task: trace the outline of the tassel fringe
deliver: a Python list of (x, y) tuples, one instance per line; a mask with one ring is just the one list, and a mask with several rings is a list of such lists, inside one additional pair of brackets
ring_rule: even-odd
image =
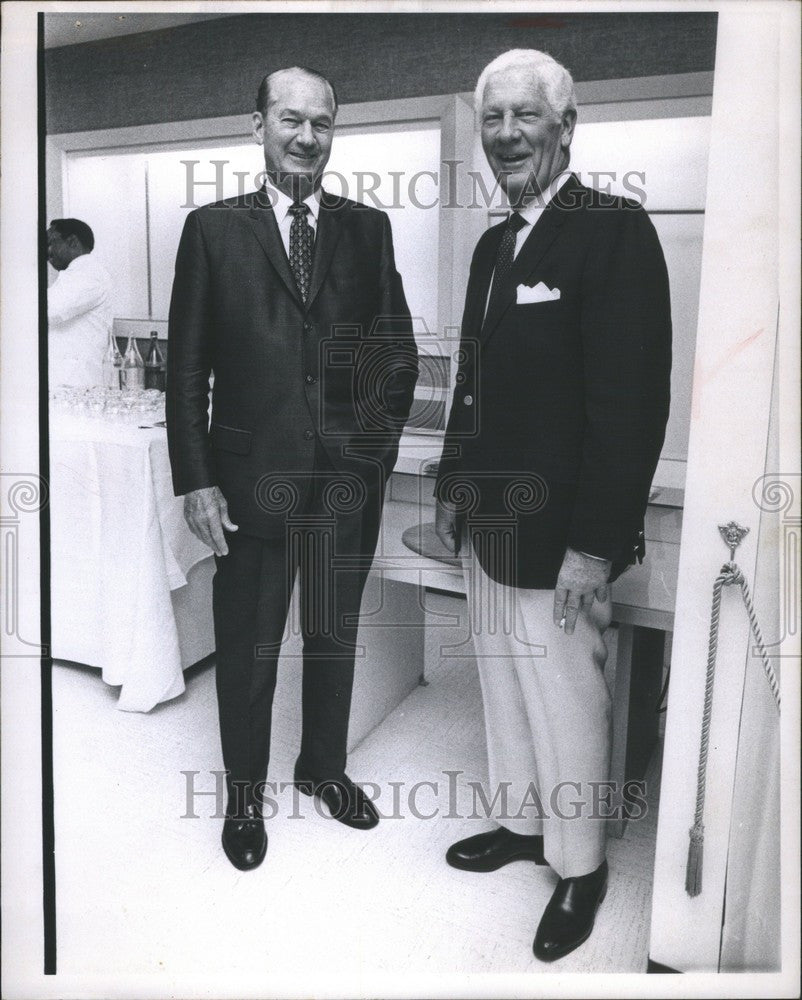
[(686, 891), (690, 897), (698, 896), (702, 889), (702, 876), (704, 829), (701, 822), (697, 822), (690, 830), (690, 839), (686, 872)]

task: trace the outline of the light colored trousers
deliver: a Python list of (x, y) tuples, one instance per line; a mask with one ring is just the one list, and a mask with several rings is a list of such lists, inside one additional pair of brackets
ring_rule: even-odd
[(545, 859), (561, 878), (575, 877), (594, 871), (605, 858), (605, 821), (598, 816), (599, 786), (609, 780), (611, 741), (611, 697), (603, 673), (607, 655), (603, 634), (611, 622), (611, 598), (580, 611), (574, 633), (568, 636), (553, 623), (554, 591), (511, 588), (495, 582), (484, 573), (469, 542), (463, 560), (471, 630), (478, 664), (484, 706), (489, 766), (491, 817), (515, 834), (543, 834)]

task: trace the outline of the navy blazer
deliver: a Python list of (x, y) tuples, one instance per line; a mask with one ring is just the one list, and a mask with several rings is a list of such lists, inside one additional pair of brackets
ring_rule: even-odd
[[(504, 222), (482, 234), (473, 256), (462, 327), (461, 361), (438, 475), (437, 495), (457, 505), (480, 540), (478, 551), (484, 569), (496, 580), (526, 588), (553, 588), (567, 547), (613, 560), (613, 579), (642, 552), (642, 528), (649, 490), (664, 439), (670, 395), (671, 333), (669, 287), (664, 257), (653, 225), (642, 206), (586, 188), (572, 174), (533, 226), (505, 282), (502, 297), (483, 315)], [(519, 305), (517, 288), (543, 283), (560, 298)]]
[[(187, 216), (178, 251), (170, 310), (166, 407), (168, 441), (175, 494), (217, 484), (226, 498), (232, 519), (244, 532), (270, 538), (283, 532), (287, 515), (301, 508), (308, 491), (317, 447), (324, 448), (332, 465), (353, 483), (356, 477), (371, 490), (378, 489), (394, 466), (399, 438), (410, 409), (417, 373), (417, 353), (401, 278), (396, 269), (389, 218), (376, 209), (323, 194), (318, 218), (310, 289), (306, 304), (301, 299), (284, 250), (275, 215), (263, 190), (196, 209)], [(211, 425), (208, 414), (209, 374), (214, 371)], [(288, 490), (295, 500), (287, 506)]]

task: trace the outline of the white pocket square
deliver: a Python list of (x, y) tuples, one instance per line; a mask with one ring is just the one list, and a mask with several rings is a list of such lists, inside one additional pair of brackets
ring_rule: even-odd
[(528, 286), (524, 284), (517, 285), (517, 296), (516, 300), (517, 304), (530, 304), (542, 302), (559, 300), (561, 296), (559, 288), (549, 289), (542, 281), (533, 286)]

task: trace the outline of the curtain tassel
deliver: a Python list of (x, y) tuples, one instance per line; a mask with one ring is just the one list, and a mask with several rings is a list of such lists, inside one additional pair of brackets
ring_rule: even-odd
[(702, 822), (696, 822), (690, 830), (690, 839), (686, 872), (686, 891), (690, 897), (698, 896), (702, 888), (702, 876), (704, 833), (704, 828)]

